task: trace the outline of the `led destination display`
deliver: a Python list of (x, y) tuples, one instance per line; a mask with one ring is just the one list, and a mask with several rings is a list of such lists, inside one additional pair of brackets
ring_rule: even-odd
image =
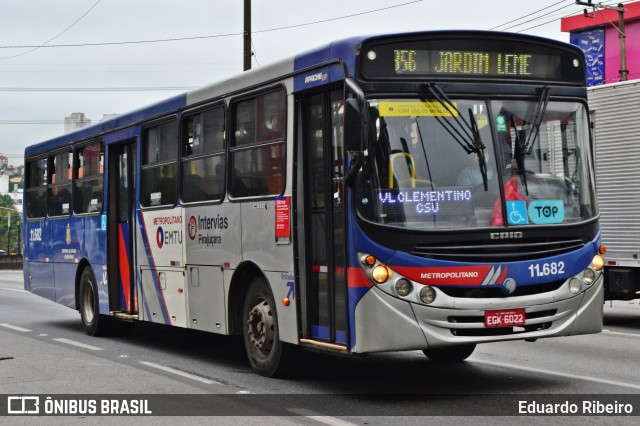
[(362, 74), (365, 78), (380, 79), (400, 79), (422, 77), (437, 79), (459, 78), (513, 80), (531, 81), (544, 79), (573, 84), (583, 84), (585, 80), (583, 55), (573, 48), (561, 49), (519, 37), (513, 40), (486, 38), (480, 36), (472, 38), (446, 39), (436, 38), (432, 39), (388, 42), (368, 45), (363, 48)]
[(428, 217), (467, 216), (473, 216), (473, 210), (472, 191), (467, 189), (455, 188), (439, 188), (434, 190), (420, 189), (389, 189), (377, 191), (378, 202), (385, 214), (392, 219), (395, 216), (407, 219), (415, 219)]
[(547, 63), (547, 56), (518, 53), (507, 53), (441, 50), (437, 51), (398, 49), (394, 51), (394, 73), (399, 74), (419, 74), (432, 73), (436, 74), (471, 75), (526, 77), (539, 74), (546, 66), (557, 67), (558, 57), (554, 58), (556, 63)]

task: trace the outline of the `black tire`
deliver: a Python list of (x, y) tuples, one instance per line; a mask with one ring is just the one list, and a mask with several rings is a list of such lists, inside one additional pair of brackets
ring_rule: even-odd
[(291, 350), (289, 346), (281, 342), (279, 338), (277, 314), (275, 302), (266, 280), (262, 276), (253, 279), (247, 291), (243, 306), (243, 337), (247, 356), (252, 368), (259, 374), (268, 377), (283, 376), (286, 365), (285, 360)]
[(107, 316), (99, 314), (99, 309), (98, 288), (91, 268), (87, 266), (83, 269), (80, 280), (78, 293), (79, 297), (78, 305), (84, 328), (87, 334), (91, 336), (102, 336), (108, 334), (111, 329), (111, 318)]
[(458, 363), (462, 362), (472, 354), (476, 346), (475, 344), (468, 344), (466, 345), (462, 345), (443, 347), (428, 349), (424, 349), (423, 353), (432, 361), (440, 363)]

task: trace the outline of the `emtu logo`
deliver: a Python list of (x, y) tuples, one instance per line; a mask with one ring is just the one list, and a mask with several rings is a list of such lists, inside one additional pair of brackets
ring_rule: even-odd
[(164, 245), (164, 232), (162, 228), (163, 227), (158, 227), (156, 235), (156, 239), (157, 245), (161, 250)]
[(182, 244), (183, 233), (181, 230), (165, 231), (162, 227), (158, 227), (156, 234), (156, 241), (158, 248), (162, 249), (164, 245), (178, 245)]

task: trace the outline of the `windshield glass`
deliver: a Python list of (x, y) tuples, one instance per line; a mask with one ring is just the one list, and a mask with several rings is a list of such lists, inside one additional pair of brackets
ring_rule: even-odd
[[(594, 190), (590, 167), (587, 113), (583, 105), (576, 103), (538, 101), (494, 101), (451, 99), (454, 109), (436, 101), (398, 100), (370, 100), (370, 110), (376, 125), (375, 137), (368, 149), (367, 178), (359, 181), (357, 207), (367, 220), (391, 226), (420, 229), (439, 229), (561, 224), (579, 222), (596, 215)], [(481, 141), (482, 150), (473, 138)]]

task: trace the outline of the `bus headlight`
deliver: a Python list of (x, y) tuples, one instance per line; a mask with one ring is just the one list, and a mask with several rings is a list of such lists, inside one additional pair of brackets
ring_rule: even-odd
[(583, 280), (586, 285), (592, 285), (596, 278), (596, 273), (594, 269), (588, 268), (584, 270), (583, 275)]
[(419, 297), (420, 295), (420, 300), (425, 304), (430, 304), (434, 301), (436, 297), (436, 293), (433, 287), (426, 285), (420, 290)]
[(594, 270), (598, 271), (602, 270), (602, 269), (604, 266), (604, 259), (600, 254), (596, 254), (598, 255), (595, 255), (592, 261), (592, 265)]
[(411, 282), (405, 279), (400, 279), (395, 283), (395, 287), (394, 289), (397, 295), (401, 297), (405, 297), (405, 296), (409, 295), (412, 290), (413, 286), (412, 286)]
[(574, 277), (570, 279), (569, 284), (569, 289), (571, 293), (576, 294), (580, 293), (582, 287), (582, 283), (580, 279)]
[(372, 271), (372, 277), (375, 282), (379, 284), (383, 283), (388, 280), (391, 276), (392, 275), (390, 269), (383, 265), (379, 265), (375, 267), (374, 267)]

